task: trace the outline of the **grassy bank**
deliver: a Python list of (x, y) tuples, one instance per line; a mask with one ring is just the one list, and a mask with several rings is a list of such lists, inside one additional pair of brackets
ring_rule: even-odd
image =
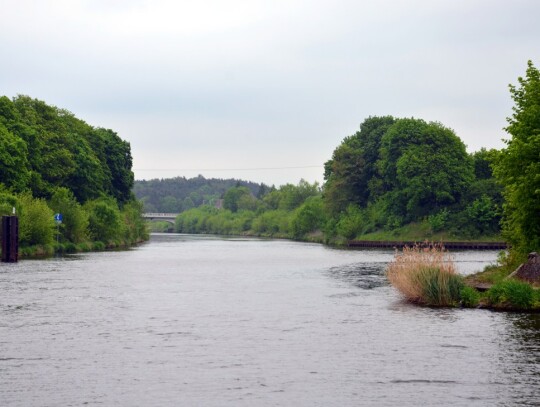
[(392, 230), (380, 230), (370, 233), (359, 235), (353, 240), (376, 241), (413, 241), (420, 242), (428, 240), (435, 242), (452, 242), (456, 241), (465, 242), (498, 242), (502, 241), (502, 237), (498, 234), (481, 235), (473, 238), (469, 235), (461, 234), (444, 230), (434, 232), (428, 222), (414, 222)]
[(142, 239), (136, 242), (114, 241), (110, 241), (106, 243), (100, 241), (90, 242), (86, 242), (75, 244), (70, 242), (62, 243), (57, 243), (49, 245), (37, 245), (21, 247), (19, 250), (19, 258), (23, 259), (27, 259), (45, 257), (49, 257), (58, 254), (67, 254), (102, 251), (109, 250), (126, 249), (140, 243), (146, 241)]
[[(397, 253), (395, 258), (389, 265), (387, 269), (387, 277), (390, 282), (401, 294), (409, 302), (427, 306), (443, 307), (487, 308), (491, 309), (519, 311), (540, 311), (540, 290), (525, 282), (507, 278), (514, 268), (513, 264), (519, 260), (506, 259), (502, 266), (489, 268), (483, 272), (466, 278), (457, 274), (453, 261), (450, 255), (441, 248), (426, 248), (414, 247), (404, 249), (401, 253)], [(488, 291), (480, 291), (474, 288), (479, 281), (492, 284)]]

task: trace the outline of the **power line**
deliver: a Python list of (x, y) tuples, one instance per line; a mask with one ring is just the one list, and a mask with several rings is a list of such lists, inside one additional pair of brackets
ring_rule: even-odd
[(152, 169), (135, 168), (132, 170), (137, 171), (159, 172), (164, 171), (176, 172), (189, 171), (197, 172), (198, 171), (251, 171), (276, 170), (301, 169), (314, 168), (322, 168), (325, 166), (319, 165), (314, 165), (312, 166), (298, 166), (276, 167), (267, 167), (245, 168), (193, 168), (171, 169), (170, 168), (164, 169), (150, 168)]

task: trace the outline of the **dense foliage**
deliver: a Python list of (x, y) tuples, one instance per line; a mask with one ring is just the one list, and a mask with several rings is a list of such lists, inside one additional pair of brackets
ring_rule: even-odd
[(382, 229), (391, 230), (412, 222), (427, 222), (432, 232), (447, 230), (457, 236), (476, 238), (482, 235), (497, 234), (500, 217), (501, 193), (491, 173), (491, 161), (497, 152), (482, 150), (471, 155), (467, 154), (464, 143), (449, 129), (438, 123), (428, 123), (419, 119), (398, 119), (387, 116), (367, 118), (355, 134), (345, 138), (341, 145), (336, 148), (331, 159), (325, 165), (324, 203), (334, 222), (334, 233), (350, 238)]
[(505, 236), (512, 244), (515, 250), (522, 253), (540, 250), (540, 72), (529, 60), (525, 78), (518, 78), (519, 86), (510, 85), (510, 91), (515, 104), (513, 115), (509, 118), (506, 130), (511, 136), (507, 142), (507, 148), (503, 149), (499, 156), (495, 166), (495, 173), (500, 182), (504, 185), (504, 217), (503, 228)]
[(233, 179), (224, 179), (206, 178), (201, 175), (197, 177), (189, 179), (183, 177), (177, 177), (169, 179), (135, 180), (134, 185), (134, 193), (137, 199), (143, 202), (145, 212), (176, 213), (206, 204), (209, 205), (214, 205), (230, 188), (240, 186), (248, 188), (251, 193), (256, 196), (270, 189), (266, 185), (245, 181)]
[[(63, 244), (87, 244), (92, 241), (101, 241), (103, 246), (132, 243), (145, 237), (146, 233), (141, 216), (141, 207), (135, 200), (132, 192), (133, 182), (132, 161), (130, 145), (111, 130), (93, 127), (68, 112), (27, 96), (19, 96), (11, 100), (3, 95), (0, 100), (0, 215), (11, 214), (14, 207), (20, 217), (20, 242), (23, 247), (36, 245), (49, 246), (56, 242)], [(62, 213), (64, 222), (59, 225), (55, 224), (53, 213)]]
[[(422, 238), (434, 238), (445, 232), (444, 238), (474, 239), (498, 235), (502, 203), (501, 188), (492, 175), (492, 164), (500, 153), (483, 149), (468, 155), (462, 141), (449, 129), (438, 123), (429, 123), (419, 119), (400, 119), (386, 116), (368, 118), (361, 125), (359, 131), (343, 140), (325, 166), (325, 183), (323, 188), (302, 180), (298, 185), (287, 184), (278, 188), (237, 183), (222, 192), (216, 188), (225, 186), (225, 180), (186, 179), (139, 181), (135, 184), (135, 192), (145, 203), (145, 209), (166, 212), (184, 211), (177, 219), (176, 230), (180, 232), (199, 233), (247, 234), (319, 239), (329, 241), (345, 240), (380, 231), (394, 231), (409, 224), (417, 224)], [(218, 199), (222, 200), (222, 209), (218, 209), (215, 204)], [(189, 184), (196, 185), (196, 192), (190, 192)]]
[(282, 186), (278, 189), (272, 188), (267, 190), (263, 196), (255, 197), (245, 186), (231, 187), (224, 195), (224, 209), (219, 209), (210, 205), (205, 205), (185, 211), (176, 218), (175, 231), (186, 233), (241, 234), (287, 237), (294, 238), (306, 237), (309, 233), (319, 231), (324, 228), (327, 220), (323, 207), (320, 187), (316, 184), (310, 184), (302, 179), (297, 185), (287, 184)]

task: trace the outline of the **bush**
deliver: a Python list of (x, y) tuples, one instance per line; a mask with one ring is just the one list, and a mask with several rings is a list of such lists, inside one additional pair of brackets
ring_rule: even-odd
[(448, 209), (444, 208), (444, 209), (437, 213), (438, 214), (430, 215), (428, 218), (428, 222), (431, 228), (432, 232), (438, 232), (442, 230), (446, 227), (449, 215)]
[(104, 197), (93, 201), (89, 201), (85, 204), (85, 208), (89, 213), (89, 230), (92, 238), (96, 240), (107, 242), (118, 238), (124, 235), (126, 226), (122, 220), (122, 217), (119, 209), (115, 201), (109, 198)]
[(461, 289), (460, 294), (461, 302), (462, 306), (469, 308), (473, 308), (477, 306), (478, 306), (480, 299), (480, 295), (478, 291), (473, 288), (469, 286), (465, 286)]
[(89, 242), (82, 242), (77, 245), (77, 251), (82, 252), (88, 252), (92, 250), (92, 244)]
[(47, 205), (46, 200), (33, 198), (30, 193), (25, 193), (19, 196), (19, 201), (21, 205), (21, 210), (19, 216), (19, 237), (21, 246), (44, 245), (49, 245), (53, 243), (56, 230), (54, 219), (54, 215), (52, 211)]
[(391, 284), (410, 302), (432, 306), (456, 306), (461, 298), (461, 292), (464, 286), (463, 278), (456, 273), (453, 261), (443, 249), (438, 247), (428, 248), (421, 248), (417, 246), (411, 248), (404, 248), (402, 254), (396, 254), (394, 261), (389, 264), (387, 270), (387, 276)]
[(74, 243), (70, 242), (66, 242), (64, 245), (64, 252), (67, 253), (73, 253), (77, 252), (77, 247)]
[(341, 215), (337, 223), (336, 228), (337, 234), (346, 238), (347, 239), (353, 239), (362, 232), (365, 221), (362, 211), (357, 206), (353, 205), (349, 205), (345, 213)]
[(292, 234), (295, 238), (299, 238), (313, 231), (322, 229), (326, 221), (326, 215), (325, 217), (323, 202), (320, 196), (308, 198), (294, 213), (294, 216), (292, 220)]
[(66, 188), (56, 188), (49, 203), (50, 208), (55, 212), (63, 215), (63, 219), (62, 223), (59, 227), (62, 237), (71, 242), (78, 243), (88, 240), (88, 236), (89, 214), (83, 210), (82, 206), (77, 202), (72, 192)]
[(528, 309), (532, 308), (535, 302), (535, 291), (530, 284), (516, 280), (511, 279), (507, 279), (496, 284), (489, 289), (487, 293), (487, 298), (490, 304), (495, 307), (522, 309)]
[(98, 251), (106, 250), (105, 249), (106, 247), (104, 243), (100, 241), (96, 241), (94, 242), (93, 243), (93, 250)]

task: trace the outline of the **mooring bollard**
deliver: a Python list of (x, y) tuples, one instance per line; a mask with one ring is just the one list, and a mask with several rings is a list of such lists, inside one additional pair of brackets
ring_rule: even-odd
[(18, 260), (19, 238), (18, 216), (2, 216), (2, 262), (17, 262)]

